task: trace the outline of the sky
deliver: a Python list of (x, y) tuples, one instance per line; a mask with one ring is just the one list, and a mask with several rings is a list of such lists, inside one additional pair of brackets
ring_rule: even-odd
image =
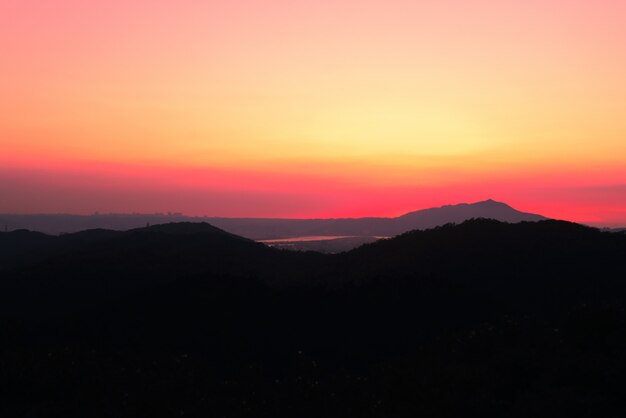
[(0, 0), (0, 213), (183, 212), (190, 215), (276, 217), (332, 217), (393, 216), (421, 208), (493, 198), (528, 212), (597, 225), (626, 225), (626, 4), (623, 0), (420, 0), (226, 0), (111, 0), (100, 2), (76, 0)]

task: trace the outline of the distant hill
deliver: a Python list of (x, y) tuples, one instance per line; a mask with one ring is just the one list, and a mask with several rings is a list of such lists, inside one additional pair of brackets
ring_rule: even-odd
[[(272, 284), (277, 277), (311, 277), (316, 260), (322, 254), (313, 254), (299, 258), (296, 265), (292, 260), (298, 253), (274, 250), (260, 243), (227, 232), (206, 223), (184, 222), (149, 226), (126, 231), (90, 230), (56, 236), (22, 230), (0, 234), (0, 275), (4, 276), (0, 286), (17, 292), (2, 304), (9, 306), (27, 306), (46, 309), (64, 299), (57, 309), (62, 311), (109, 298), (117, 298), (137, 289), (144, 288), (148, 289), (178, 280), (200, 275), (215, 278), (234, 277), (262, 279)], [(33, 294), (29, 294), (34, 288), (39, 290)]]
[(507, 222), (534, 221), (546, 219), (542, 216), (518, 211), (503, 203), (488, 200), (471, 204), (451, 205), (412, 212), (396, 218), (347, 218), (325, 219), (230, 218), (188, 217), (178, 214), (157, 214), (153, 215), (133, 214), (100, 214), (84, 216), (76, 215), (0, 215), (0, 226), (4, 224), (11, 230), (18, 229), (27, 229), (51, 234), (70, 233), (90, 229), (100, 228), (116, 230), (126, 230), (150, 225), (177, 222), (206, 222), (231, 233), (256, 240), (263, 240), (305, 236), (351, 236), (358, 237), (393, 236), (415, 229), (424, 229), (449, 223), (459, 223), (472, 218), (487, 218)]
[(489, 199), (485, 201), (469, 204), (448, 205), (443, 207), (421, 210), (409, 213), (397, 218), (398, 230), (403, 229), (402, 233), (414, 229), (427, 229), (442, 225), (449, 223), (461, 223), (469, 219), (476, 218), (480, 218), (497, 220), (502, 222), (515, 223), (526, 221), (538, 221), (548, 219), (540, 215), (522, 212), (517, 210), (506, 204)]

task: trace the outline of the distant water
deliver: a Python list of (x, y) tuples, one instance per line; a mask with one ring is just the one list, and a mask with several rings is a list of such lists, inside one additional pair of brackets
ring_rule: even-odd
[(257, 242), (268, 243), (283, 243), (294, 242), (317, 241), (332, 240), (346, 238), (354, 238), (354, 236), (301, 236), (299, 237), (294, 237), (278, 239), (260, 240)]
[(372, 237), (366, 236), (365, 237), (361, 236), (301, 236), (299, 237), (294, 237), (278, 239), (258, 240), (258, 242), (270, 244), (273, 243), (287, 243), (300, 242), (321, 241), (341, 239), (348, 238), (368, 238), (385, 239), (390, 237), (382, 236), (376, 236)]

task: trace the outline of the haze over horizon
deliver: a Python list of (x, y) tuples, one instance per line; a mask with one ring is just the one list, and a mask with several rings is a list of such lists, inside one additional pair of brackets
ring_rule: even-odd
[(158, 0), (92, 2), (25, 0), (0, 3), (0, 46), (3, 50), (0, 110), (0, 213), (182, 212), (194, 216), (319, 218), (376, 216), (391, 217), (419, 209), (491, 198), (526, 212), (600, 226), (626, 225), (626, 80), (626, 3), (616, 0), (595, 2), (558, 0), (515, 2), (489, 0), (288, 2), (283, 0), (218, 2)]

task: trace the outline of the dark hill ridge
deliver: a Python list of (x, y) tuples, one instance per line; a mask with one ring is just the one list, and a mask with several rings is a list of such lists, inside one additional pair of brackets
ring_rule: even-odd
[(147, 245), (152, 245), (161, 240), (173, 239), (175, 240), (189, 238), (188, 243), (199, 237), (205, 240), (211, 239), (218, 242), (222, 245), (227, 245), (234, 243), (245, 245), (252, 245), (258, 248), (260, 245), (251, 240), (229, 233), (204, 222), (193, 223), (189, 222), (162, 224), (133, 229), (126, 231), (118, 231), (102, 229), (93, 229), (55, 236), (26, 230), (18, 230), (0, 234), (0, 269), (2, 260), (7, 260), (17, 255), (28, 254), (56, 255), (73, 251), (88, 251), (90, 245), (129, 242), (146, 235), (154, 238), (154, 242), (145, 241)]
[(53, 234), (73, 232), (89, 229), (102, 228), (116, 230), (127, 230), (142, 227), (148, 224), (156, 224), (188, 222), (207, 222), (217, 227), (234, 234), (257, 240), (307, 236), (392, 236), (415, 229), (424, 229), (448, 223), (459, 223), (472, 218), (489, 218), (507, 222), (534, 221), (546, 219), (542, 216), (518, 211), (503, 203), (489, 200), (470, 204), (451, 205), (412, 212), (396, 218), (349, 218), (327, 219), (298, 219), (187, 217), (180, 214), (157, 215), (125, 214), (81, 216), (77, 215), (0, 215), (0, 225), (6, 224), (11, 229), (23, 228)]
[[(200, 257), (204, 260), (216, 259), (221, 256), (236, 257), (254, 251), (265, 254), (269, 251), (265, 246), (256, 242), (227, 232), (206, 223), (196, 223), (185, 222), (150, 226), (126, 231), (116, 231), (101, 229), (90, 230), (56, 236), (23, 230), (0, 234), (0, 247), (3, 251), (1, 260), (8, 260), (18, 254), (27, 265), (30, 258), (39, 261), (45, 259), (55, 259), (59, 257), (101, 257), (105, 256), (128, 257), (130, 261), (134, 261), (131, 256), (143, 252), (155, 256), (153, 263), (157, 264), (174, 255), (182, 257)], [(160, 252), (164, 255), (164, 260), (156, 257)]]
[(54, 237), (22, 230), (0, 235), (0, 245), (4, 250), (0, 262), (0, 270), (24, 278), (30, 287), (45, 283), (46, 288), (56, 285), (48, 276), (62, 277), (60, 289), (90, 286), (83, 278), (88, 275), (99, 292), (104, 286), (109, 290), (137, 288), (170, 282), (183, 277), (221, 276), (236, 277), (253, 277), (271, 285), (341, 287), (383, 277), (392, 277), (397, 280), (415, 276), (418, 284), (423, 277), (461, 278), (467, 276), (493, 277), (513, 273), (518, 275), (541, 268), (547, 271), (544, 264), (572, 274), (602, 269), (604, 265), (612, 266), (624, 253), (625, 236), (563, 221), (524, 222), (511, 224), (485, 219), (474, 219), (458, 224), (449, 224), (431, 229), (410, 231), (391, 239), (384, 239), (338, 255), (327, 255), (309, 252), (292, 252), (277, 250), (251, 240), (234, 235), (206, 223), (177, 223), (152, 226), (125, 231), (94, 230)]
[[(311, 277), (315, 262), (322, 254), (313, 254), (299, 258), (297, 253), (274, 250), (262, 244), (227, 232), (206, 223), (191, 223), (186, 222), (150, 226), (124, 231), (92, 230), (58, 236), (53, 236), (26, 231), (18, 231), (0, 234), (0, 247), (6, 250), (0, 256), (0, 271), (5, 277), (0, 286), (7, 286), (17, 292), (13, 297), (6, 292), (2, 301), (7, 306), (31, 306), (38, 311), (56, 305), (58, 310), (75, 309), (119, 297), (140, 289), (151, 289), (189, 277), (205, 277), (221, 280), (226, 277), (243, 278), (252, 277), (272, 283), (279, 277), (287, 277), (294, 272), (300, 277)], [(34, 299), (28, 294), (33, 291), (37, 295)]]
[(349, 417), (480, 416), (484, 417), (573, 416), (580, 417), (625, 416), (621, 383), (626, 376), (626, 236), (560, 221), (506, 223), (485, 219), (474, 219), (460, 224), (412, 231), (341, 254), (331, 255), (279, 251), (203, 224), (175, 224), (142, 228), (125, 232), (95, 231), (52, 237), (22, 232), (0, 236), (3, 248), (11, 248), (10, 237), (52, 241), (57, 253), (31, 258), (28, 250), (18, 266), (0, 272), (0, 378), (2, 416), (22, 417), (91, 416), (98, 417), (181, 416), (279, 417)]
[(204, 222), (179, 222), (177, 223), (159, 224), (131, 230), (133, 232), (152, 232), (173, 235), (188, 235), (209, 234), (218, 237), (223, 237), (227, 239), (245, 240), (251, 241), (247, 239), (227, 232), (208, 223)]
[(393, 238), (366, 245), (339, 256), (361, 271), (360, 277), (415, 275), (418, 271), (427, 276), (453, 277), (498, 276), (507, 277), (528, 274), (528, 278), (519, 282), (527, 286), (538, 277), (546, 275), (548, 271), (554, 269), (552, 280), (566, 280), (584, 271), (590, 274), (601, 271), (605, 265), (615, 266), (619, 258), (626, 255), (626, 237), (570, 222), (549, 220), (537, 222), (524, 222), (511, 224), (485, 219), (474, 219), (457, 225), (449, 224), (431, 229), (410, 231)]

